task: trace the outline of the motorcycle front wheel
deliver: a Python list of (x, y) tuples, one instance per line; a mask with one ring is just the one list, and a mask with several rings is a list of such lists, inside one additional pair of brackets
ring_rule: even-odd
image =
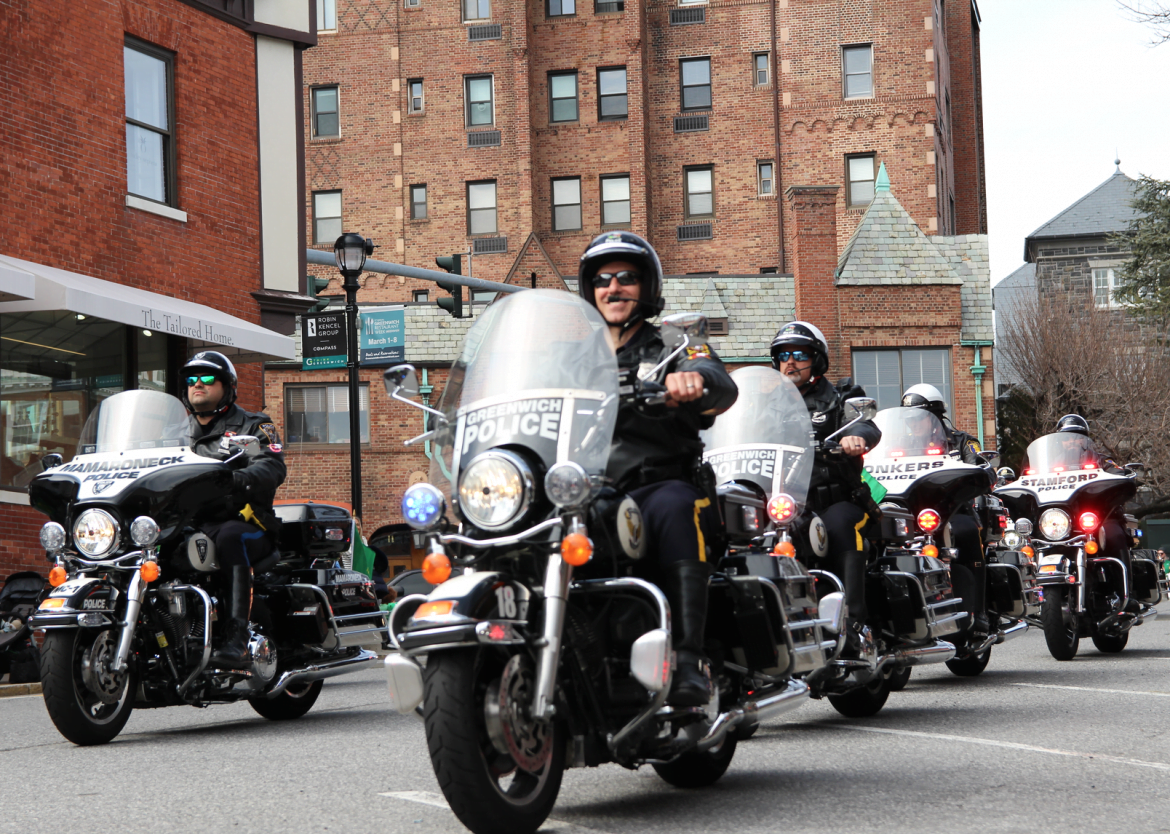
[(983, 653), (976, 655), (971, 655), (961, 658), (956, 658), (946, 661), (947, 668), (954, 674), (961, 677), (970, 677), (977, 676), (985, 670), (989, 663), (992, 648), (988, 648)]
[(117, 646), (118, 634), (114, 630), (96, 631), (79, 628), (47, 631), (40, 653), (40, 673), (44, 700), (51, 719), (58, 730), (67, 739), (80, 747), (107, 743), (118, 735), (125, 726), (132, 711), (135, 687), (134, 676), (129, 669), (119, 676), (109, 673), (107, 666)]
[(324, 681), (318, 680), (291, 686), (275, 698), (269, 699), (262, 696), (249, 699), (249, 703), (258, 714), (270, 720), (279, 721), (297, 719), (308, 713), (316, 701), (322, 689)]
[(1098, 633), (1094, 628), (1094, 632), (1091, 637), (1094, 646), (1102, 653), (1118, 653), (1124, 650), (1128, 642), (1129, 632), (1124, 632), (1116, 635)]
[[(565, 727), (561, 721), (539, 724), (528, 718), (535, 682), (530, 668), (503, 659), (496, 652), (480, 649), (452, 649), (429, 654), (424, 672), (424, 723), (431, 760), (439, 785), (453, 812), (474, 834), (531, 834), (546, 820), (558, 795), (565, 762)], [(531, 770), (522, 768), (511, 754), (500, 751), (510, 743)]]
[(1077, 616), (1065, 608), (1066, 590), (1050, 586), (1045, 589), (1041, 612), (1041, 619), (1046, 643), (1051, 655), (1059, 661), (1071, 660), (1076, 656), (1079, 646), (1079, 636)]

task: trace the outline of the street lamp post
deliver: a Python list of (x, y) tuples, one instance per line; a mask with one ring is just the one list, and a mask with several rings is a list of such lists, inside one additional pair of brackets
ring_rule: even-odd
[(343, 286), (346, 296), (347, 356), (349, 399), (351, 474), (351, 501), (355, 518), (362, 514), (360, 410), (358, 331), (358, 311), (356, 294), (360, 286), (358, 279), (363, 269), (367, 257), (373, 253), (374, 246), (373, 241), (353, 233), (345, 233), (336, 240), (334, 248), (336, 264), (343, 277)]

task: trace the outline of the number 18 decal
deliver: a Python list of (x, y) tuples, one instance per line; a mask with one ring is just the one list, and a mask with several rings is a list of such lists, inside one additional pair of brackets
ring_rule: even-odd
[(517, 600), (514, 587), (508, 584), (503, 584), (495, 589), (498, 611), (501, 617), (508, 619), (524, 619), (526, 615), (527, 600)]

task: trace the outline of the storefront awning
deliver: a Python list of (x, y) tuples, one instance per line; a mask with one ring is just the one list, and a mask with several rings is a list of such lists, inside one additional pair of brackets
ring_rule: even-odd
[[(158, 332), (187, 338), (192, 346), (219, 350), (237, 362), (295, 358), (294, 339), (203, 305), (0, 254), (0, 313), (11, 313), (64, 310)], [(26, 279), (21, 283), (22, 275), (32, 277), (32, 287)]]
[(33, 274), (24, 270), (15, 268), (0, 260), (0, 302), (5, 302), (21, 300), (27, 300), (35, 298), (35, 278)]

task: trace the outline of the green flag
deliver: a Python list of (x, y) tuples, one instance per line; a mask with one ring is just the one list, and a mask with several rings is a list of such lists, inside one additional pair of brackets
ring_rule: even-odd
[(862, 481), (869, 487), (871, 495), (875, 503), (879, 503), (883, 500), (887, 493), (887, 489), (867, 471), (862, 470)]

